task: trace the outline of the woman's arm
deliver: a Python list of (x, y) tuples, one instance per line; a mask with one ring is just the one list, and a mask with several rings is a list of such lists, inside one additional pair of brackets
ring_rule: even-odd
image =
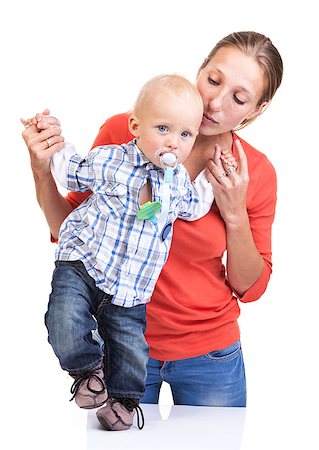
[(64, 144), (64, 139), (61, 135), (61, 129), (58, 125), (49, 125), (47, 129), (39, 130), (36, 125), (27, 126), (22, 135), (25, 142), (29, 150), (31, 166), (34, 178), (37, 198), (39, 204), (45, 216), (53, 237), (57, 238), (60, 226), (62, 222), (72, 209), (69, 203), (63, 197), (58, 190), (50, 169), (50, 161), (53, 154), (63, 148)]
[(48, 173), (45, 177), (42, 173), (33, 172), (36, 190), (37, 200), (45, 216), (47, 223), (48, 223), (53, 240), (57, 240), (58, 238), (60, 227), (64, 220), (73, 209), (72, 205), (59, 193), (54, 179), (51, 173)]
[(232, 288), (240, 297), (243, 296), (248, 289), (255, 284), (262, 274), (265, 262), (256, 247), (249, 224), (248, 216), (244, 217), (235, 224), (234, 223), (226, 224), (227, 248), (227, 278), (229, 283)]
[[(247, 190), (249, 180), (247, 159), (243, 149), (239, 141), (235, 141), (239, 157), (238, 171), (229, 173), (227, 177), (220, 175), (225, 172), (224, 167), (218, 161), (220, 154), (220, 149), (216, 149), (214, 160), (208, 166), (214, 176), (209, 177), (213, 187), (216, 202), (222, 217), (225, 223), (227, 244), (227, 279), (233, 290), (241, 297), (251, 288), (262, 275), (269, 278), (270, 272), (270, 268), (258, 249), (253, 234), (251, 220), (259, 221), (257, 219), (249, 217), (246, 205)], [(270, 246), (270, 234), (273, 215), (274, 204), (270, 205), (269, 220), (264, 218), (267, 222), (263, 231), (266, 239)], [(262, 215), (267, 215), (264, 211)]]

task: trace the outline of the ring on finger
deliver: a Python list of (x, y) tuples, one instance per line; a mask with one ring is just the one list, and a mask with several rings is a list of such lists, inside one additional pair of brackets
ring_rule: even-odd
[(226, 173), (227, 175), (231, 173), (236, 172), (236, 168), (234, 166), (230, 166), (232, 167), (228, 167), (226, 170)]
[(48, 148), (52, 145), (52, 143), (50, 139), (46, 139), (47, 144)]

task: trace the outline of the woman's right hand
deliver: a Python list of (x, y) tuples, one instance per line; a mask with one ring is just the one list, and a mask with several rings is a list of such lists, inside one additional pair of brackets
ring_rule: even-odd
[(21, 119), (21, 121), (25, 127), (22, 136), (28, 148), (30, 154), (31, 166), (34, 174), (41, 177), (50, 173), (50, 163), (52, 155), (60, 150), (64, 147), (64, 139), (60, 132), (62, 132), (59, 121), (55, 117), (48, 115), (50, 114), (49, 110), (46, 110), (32, 118), (27, 120)]
[(247, 158), (238, 138), (235, 143), (238, 153), (238, 164), (233, 156), (229, 156), (227, 152), (223, 152), (220, 146), (216, 144), (214, 158), (208, 161), (206, 175), (212, 185), (216, 204), (223, 219), (227, 227), (229, 225), (237, 226), (243, 222), (247, 223), (248, 218), (246, 204), (246, 200), (249, 177)]

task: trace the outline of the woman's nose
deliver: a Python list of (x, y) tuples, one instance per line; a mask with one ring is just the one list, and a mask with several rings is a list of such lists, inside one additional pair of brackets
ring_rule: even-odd
[(215, 96), (209, 100), (209, 106), (211, 111), (217, 111), (221, 109), (222, 105), (222, 97), (220, 95), (216, 95), (218, 96)]
[(224, 99), (224, 92), (220, 89), (215, 89), (214, 92), (209, 100), (209, 106), (212, 111), (217, 111), (221, 109)]

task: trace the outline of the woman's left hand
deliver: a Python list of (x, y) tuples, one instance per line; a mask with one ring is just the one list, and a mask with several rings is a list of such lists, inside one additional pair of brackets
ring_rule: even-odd
[(226, 225), (239, 225), (243, 220), (247, 221), (246, 199), (249, 177), (247, 159), (240, 141), (236, 139), (235, 143), (239, 157), (237, 170), (233, 165), (229, 165), (223, 161), (222, 150), (220, 146), (216, 144), (214, 158), (207, 163), (206, 176), (212, 185), (216, 204)]

